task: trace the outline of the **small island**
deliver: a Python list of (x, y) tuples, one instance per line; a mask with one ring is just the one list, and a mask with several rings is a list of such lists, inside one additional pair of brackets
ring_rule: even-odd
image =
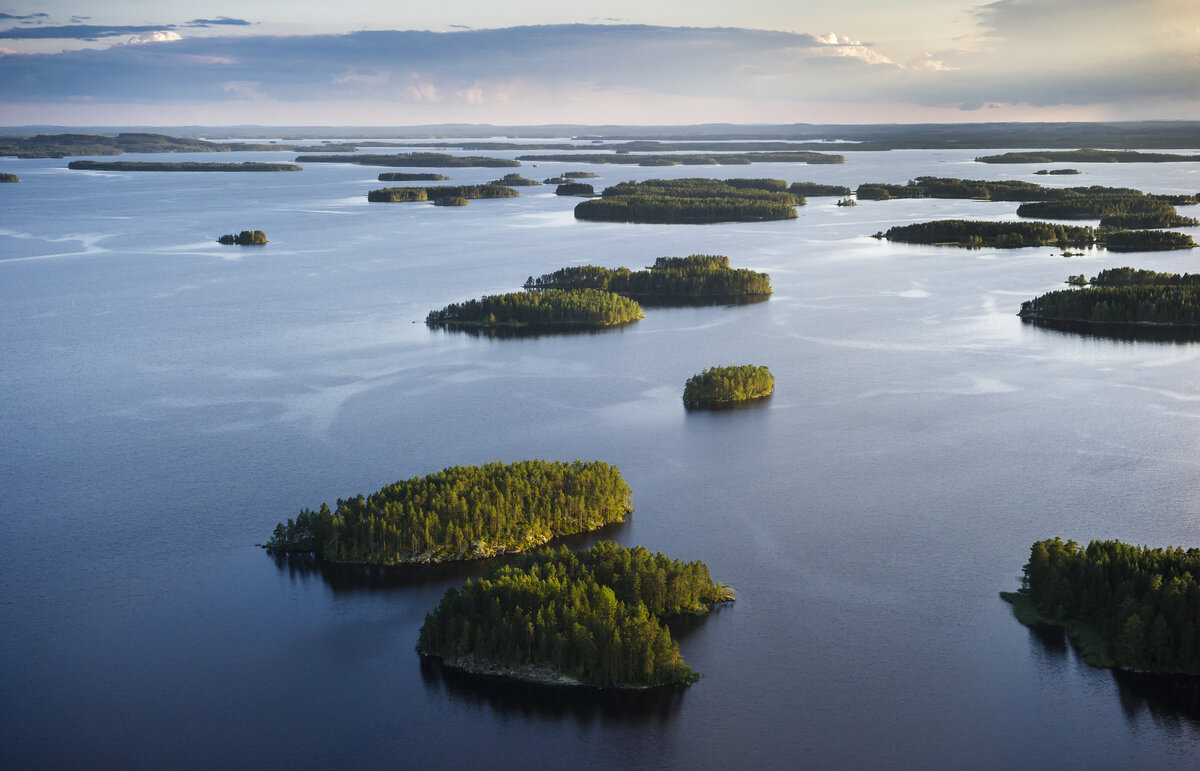
[(1096, 239), (1095, 233), (1091, 227), (1067, 226), (1044, 222), (1006, 222), (951, 220), (940, 220), (930, 222), (891, 227), (886, 233), (876, 233), (875, 237), (897, 242), (959, 246), (971, 248), (989, 247), (998, 248), (1017, 248), (1035, 246), (1084, 247), (1093, 245)]
[(733, 589), (713, 581), (704, 562), (683, 562), (640, 547), (627, 548), (605, 541), (577, 554), (564, 547), (520, 556), (513, 564), (493, 567), (481, 579), (447, 590), (437, 608), (426, 616), (415, 649), (423, 656), (440, 659), (443, 665), (475, 673), (549, 685), (585, 685), (606, 688), (643, 688), (694, 683), (699, 676), (686, 664), (664, 620), (675, 616), (708, 614), (716, 604), (734, 601)]
[(265, 245), (268, 241), (264, 232), (260, 230), (243, 230), (238, 235), (230, 234), (224, 234), (217, 239), (217, 242), (224, 245)]
[(1080, 170), (1072, 168), (1064, 168), (1060, 169), (1041, 169), (1034, 172), (1037, 175), (1078, 175), (1082, 173)]
[(1200, 274), (1170, 274), (1124, 267), (1102, 271), (1089, 281), (1082, 275), (1069, 277), (1068, 284), (1078, 288), (1053, 291), (1023, 303), (1018, 315), (1025, 322), (1050, 328), (1125, 338), (1180, 339), (1190, 340), (1200, 338)]
[[(368, 202), (411, 202), (432, 201), (436, 203), (442, 199), (490, 199), (516, 197), (520, 194), (512, 188), (492, 183), (477, 185), (421, 187), (415, 186), (392, 187), (369, 191), (367, 195)], [(445, 205), (462, 205), (460, 204), (441, 204)]]
[(378, 181), (384, 182), (413, 181), (444, 181), (450, 178), (439, 173), (407, 172), (385, 172), (378, 175)]
[(1194, 609), (1200, 606), (1200, 549), (1138, 547), (1118, 541), (1091, 541), (1085, 549), (1072, 540), (1053, 539), (1035, 542), (1023, 570), (1022, 587), (1018, 592), (1001, 592), (1001, 597), (1012, 604), (1015, 617), (1026, 626), (1049, 625), (1063, 628), (1079, 654), (1094, 666), (1124, 669), (1139, 673), (1200, 676), (1200, 622)]
[(299, 156), (295, 159), (296, 163), (348, 163), (362, 165), (392, 167), (457, 168), (468, 167), (520, 167), (520, 161), (480, 156), (457, 156), (441, 153), (413, 152), (411, 153), (382, 154), (326, 155), (311, 155)]
[(683, 392), (683, 402), (689, 408), (704, 408), (709, 409), (727, 407), (767, 397), (773, 393), (775, 380), (766, 366), (744, 365), (712, 367), (688, 379)]
[(578, 182), (566, 181), (557, 185), (555, 194), (559, 196), (585, 196), (590, 197), (594, 195), (595, 191), (592, 184)]
[(301, 171), (302, 167), (294, 164), (251, 162), (232, 163), (168, 162), (121, 161), (105, 162), (86, 160), (68, 162), (68, 168), (74, 170), (141, 172), (268, 172)]
[(537, 332), (567, 331), (575, 329), (602, 329), (623, 326), (643, 318), (644, 313), (636, 301), (611, 292), (589, 289), (557, 290), (529, 291), (487, 296), (462, 303), (453, 303), (438, 311), (430, 311), (426, 319), (427, 325), (463, 329), (504, 329)]
[(644, 270), (632, 271), (627, 268), (610, 269), (592, 265), (568, 267), (536, 278), (528, 277), (524, 287), (534, 290), (591, 288), (616, 293), (649, 304), (663, 305), (726, 302), (738, 302), (767, 298), (772, 292), (769, 274), (743, 269), (730, 269), (728, 257), (720, 255), (691, 255), (686, 257), (661, 257)]
[(0, 183), (14, 183), (20, 181), (18, 175), (9, 173), (0, 173)]
[(527, 460), (510, 464), (492, 463), (481, 466), (453, 466), (428, 476), (395, 482), (364, 499), (362, 495), (339, 501), (333, 510), (323, 503), (318, 511), (302, 510), (297, 518), (278, 525), (264, 548), (277, 552), (312, 552), (326, 561), (386, 565), (467, 560), (517, 552), (545, 544), (554, 538), (588, 531), (623, 520), (632, 509), (632, 493), (616, 467), (599, 461), (552, 462), (541, 460)]
[(671, 180), (653, 179), (640, 182), (624, 182), (604, 189), (602, 197), (578, 203), (574, 211), (576, 219), (592, 221), (661, 224), (709, 224), (723, 222), (747, 222), (792, 219), (796, 217), (795, 207), (805, 202), (794, 195), (774, 189), (776, 180), (718, 180), (703, 178), (683, 178)]
[(432, 202), (435, 206), (452, 207), (460, 207), (469, 205), (469, 201), (466, 197), (460, 196), (444, 196), (436, 199)]
[(493, 181), (489, 184), (513, 187), (534, 186), (543, 184), (536, 180), (524, 177), (518, 173), (514, 172), (507, 174), (501, 178)]

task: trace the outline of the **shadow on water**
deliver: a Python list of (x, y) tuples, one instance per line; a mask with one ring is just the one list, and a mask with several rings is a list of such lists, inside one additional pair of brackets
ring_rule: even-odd
[(769, 405), (773, 394), (744, 401), (719, 404), (705, 404), (697, 402), (684, 402), (685, 409), (688, 414), (711, 412), (725, 412), (762, 409)]
[(769, 299), (770, 295), (713, 295), (700, 297), (692, 296), (643, 296), (635, 294), (628, 294), (630, 298), (635, 300), (645, 308), (702, 307), (722, 306), (727, 307), (755, 304), (765, 302)]
[[(408, 565), (377, 565), (330, 563), (313, 554), (281, 553), (269, 553), (280, 572), (287, 572), (293, 579), (321, 578), (333, 592), (390, 591), (455, 582), (460, 583), (482, 575), (489, 567), (512, 563), (520, 554), (507, 554), (491, 558), (454, 562)], [(613, 539), (630, 521), (632, 514), (624, 520), (592, 531), (554, 539), (542, 548), (555, 548), (566, 546), (573, 550), (586, 549), (601, 541)]]
[(572, 325), (545, 325), (531, 324), (520, 326), (500, 326), (486, 327), (474, 325), (445, 324), (441, 325), (428, 324), (431, 331), (439, 331), (446, 335), (465, 334), (470, 336), (491, 339), (534, 339), (549, 336), (584, 336), (608, 334), (622, 331), (628, 324), (604, 327)]
[(1190, 325), (1126, 324), (1040, 318), (1028, 316), (1020, 317), (1025, 324), (1061, 334), (1113, 340), (1148, 342), (1156, 342), (1166, 344), (1176, 344), (1191, 343), (1200, 340), (1200, 326)]
[(675, 720), (686, 686), (676, 686), (637, 690), (617, 690), (578, 686), (550, 686), (470, 673), (444, 666), (436, 659), (421, 657), (421, 676), (427, 691), (432, 695), (444, 692), (457, 702), (485, 706), (502, 717), (509, 715), (528, 717), (573, 718), (583, 726), (594, 723), (643, 725), (650, 721), (665, 724)]

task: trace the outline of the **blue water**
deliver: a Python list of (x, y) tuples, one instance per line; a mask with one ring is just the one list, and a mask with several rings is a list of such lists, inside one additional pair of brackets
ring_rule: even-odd
[[(63, 160), (5, 160), (0, 167), (23, 181), (0, 186), (0, 762), (9, 768), (523, 766), (797, 767), (1192, 767), (1200, 749), (1199, 712), (1117, 681), (1017, 623), (996, 593), (1016, 588), (1031, 542), (1049, 536), (1200, 546), (1200, 346), (1084, 338), (1025, 326), (1014, 316), (1021, 301), (1062, 285), (1068, 275), (1124, 265), (1182, 272), (1199, 270), (1193, 252), (1061, 257), (1048, 248), (999, 251), (896, 245), (868, 237), (895, 224), (947, 217), (1014, 219), (1015, 204), (941, 200), (870, 202), (848, 209), (814, 197), (794, 221), (695, 227), (578, 223), (549, 186), (455, 210), (416, 204), (366, 204), (380, 168), (311, 164), (298, 174), (73, 173)], [(537, 457), (615, 462), (634, 490), (635, 514), (608, 536), (708, 564), (714, 577), (735, 587), (739, 600), (681, 633), (682, 653), (703, 678), (688, 690), (633, 700), (482, 683), (423, 667), (413, 649), (419, 624), (445, 591), (483, 566), (356, 579), (274, 559), (255, 548), (279, 521), (307, 508), (452, 465)], [(770, 272), (776, 293), (766, 304), (650, 310), (638, 324), (602, 334), (500, 341), (426, 328), (426, 311), (476, 296), (517, 289), (526, 278), (580, 262), (633, 267), (688, 253), (726, 253), (734, 265)], [(663, 176), (764, 176), (850, 185), (931, 175), (1131, 186), (1164, 194), (1200, 191), (1198, 164), (1083, 165), (1084, 177), (1033, 177), (1034, 166), (984, 166), (970, 160), (982, 151), (849, 152), (844, 166), (598, 167), (596, 185)], [(767, 364), (777, 379), (776, 395), (760, 408), (719, 413), (686, 412), (679, 397), (686, 378), (710, 365)], [(219, 234), (261, 228), (272, 241), (263, 248), (218, 246)], [(450, 170), (454, 183), (488, 182), (504, 170)], [(541, 179), (580, 167), (546, 163), (520, 172)], [(215, 160), (290, 160), (290, 155), (240, 153)]]

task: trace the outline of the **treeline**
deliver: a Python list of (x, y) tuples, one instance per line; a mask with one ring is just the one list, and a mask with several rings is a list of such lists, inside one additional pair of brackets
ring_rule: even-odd
[(1139, 285), (1156, 285), (1187, 286), (1200, 285), (1200, 274), (1178, 274), (1153, 271), (1128, 267), (1106, 269), (1101, 271), (1087, 282), (1094, 286), (1117, 287)]
[(673, 298), (694, 299), (708, 297), (733, 298), (759, 295), (764, 296), (772, 294), (769, 274), (743, 269), (730, 269), (728, 257), (716, 255), (691, 255), (686, 257), (661, 257), (645, 270), (633, 271), (627, 268), (612, 269), (591, 265), (567, 267), (526, 281), (525, 288), (539, 290), (558, 289), (567, 290), (588, 288), (611, 292), (641, 300), (667, 300)]
[(367, 197), (369, 202), (409, 202), (432, 201), (436, 203), (443, 199), (451, 198), (470, 199), (483, 199), (517, 197), (519, 193), (515, 189), (494, 183), (476, 185), (419, 187), (410, 186), (386, 188), (369, 191)]
[(318, 155), (297, 156), (296, 163), (349, 163), (363, 165), (394, 167), (416, 167), (439, 168), (472, 167), (517, 167), (521, 165), (518, 161), (505, 159), (479, 156), (456, 156), (438, 153), (413, 152), (393, 154)]
[[(757, 221), (796, 218), (794, 207), (804, 202), (791, 194), (769, 189), (774, 180), (735, 180), (736, 185), (725, 181), (702, 178), (686, 178), (674, 180), (653, 179), (642, 182), (623, 182), (605, 189), (601, 198), (582, 202), (575, 207), (575, 218), (585, 220), (644, 223), (702, 224), (731, 221)], [(767, 187), (753, 186), (756, 182)]]
[(1149, 230), (1121, 230), (1102, 232), (1103, 245), (1111, 251), (1162, 251), (1195, 247), (1196, 245), (1189, 234), (1171, 231)]
[(333, 511), (324, 503), (318, 511), (302, 510), (297, 518), (277, 525), (265, 548), (276, 551), (315, 552), (326, 560), (357, 563), (392, 564), (471, 559), (524, 550), (560, 536), (592, 530), (623, 519), (632, 509), (632, 493), (615, 466), (596, 461), (555, 462), (528, 460), (509, 464), (493, 463), (482, 466), (455, 466), (427, 476), (394, 483), (367, 497), (339, 499)]
[(1035, 321), (1064, 321), (1088, 324), (1104, 324), (1117, 325), (1146, 324), (1188, 327), (1200, 325), (1200, 283), (1178, 284), (1138, 284), (1099, 286), (1077, 289), (1057, 290), (1022, 303), (1019, 315), (1024, 319)]
[(1092, 245), (1095, 241), (1095, 234), (1092, 228), (1060, 225), (1046, 222), (1003, 222), (952, 220), (939, 220), (931, 222), (892, 227), (885, 233), (877, 233), (876, 237), (894, 241), (924, 244), (949, 244), (970, 247), (1014, 248), (1049, 245), (1064, 247), (1083, 247)]
[(1101, 163), (1166, 162), (1200, 162), (1200, 155), (1188, 155), (1164, 153), (1087, 149), (1059, 151), (1011, 152), (995, 155), (976, 157), (975, 161), (983, 163), (996, 164), (1074, 162)]
[[(57, 158), (86, 155), (119, 155), (125, 153), (223, 152), (242, 151), (286, 151), (295, 152), (319, 149), (315, 147), (273, 143), (216, 142), (148, 133), (129, 132), (111, 136), (88, 134), (71, 134), (37, 135), (33, 137), (0, 137), (0, 156), (11, 155), (20, 158)], [(357, 148), (350, 145), (328, 144), (320, 146), (321, 150), (351, 152)]]
[(427, 615), (418, 636), (417, 651), (471, 671), (510, 674), (549, 682), (563, 676), (578, 682), (603, 687), (640, 687), (692, 683), (699, 677), (684, 661), (663, 619), (677, 614), (707, 614), (714, 604), (734, 600), (732, 589), (712, 581), (707, 566), (698, 561), (686, 563), (640, 547), (626, 549), (604, 541), (585, 551), (545, 550), (518, 558), (514, 564), (491, 568), (479, 581), (467, 581), (461, 590), (449, 588), (436, 609)]
[(1076, 542), (1057, 539), (1034, 542), (1024, 573), (1022, 595), (1044, 620), (1063, 626), (1091, 644), (1089, 660), (1094, 664), (1161, 673), (1200, 675), (1200, 587), (1195, 576), (1200, 576), (1200, 550), (1174, 547), (1152, 548), (1113, 541), (1092, 541), (1083, 549)]
[(797, 182), (791, 184), (786, 190), (799, 198), (810, 197), (832, 197), (847, 196), (851, 195), (851, 189), (845, 186), (822, 184), (811, 182)]
[(438, 173), (419, 173), (397, 172), (386, 172), (378, 174), (378, 181), (441, 181), (450, 179), (446, 176)]
[(473, 326), (477, 327), (530, 326), (549, 328), (558, 327), (581, 327), (600, 328), (624, 325), (642, 318), (644, 314), (636, 301), (613, 293), (590, 289), (550, 290), (540, 292), (522, 292), (485, 296), (481, 299), (451, 304), (439, 311), (430, 311), (425, 322), (432, 326)]
[(225, 245), (265, 245), (268, 241), (264, 232), (260, 230), (243, 230), (238, 235), (230, 234), (224, 234), (217, 239), (218, 243)]
[(258, 172), (301, 171), (303, 167), (293, 164), (254, 162), (226, 163), (176, 162), (102, 162), (86, 160), (68, 162), (68, 168), (75, 170), (124, 171), (179, 172)]
[(775, 382), (767, 366), (743, 365), (741, 366), (722, 366), (705, 369), (702, 373), (692, 376), (686, 381), (683, 393), (683, 401), (687, 407), (710, 407), (727, 405), (765, 397), (772, 394)]
[(783, 163), (840, 164), (846, 162), (843, 155), (802, 151), (781, 151), (777, 152), (659, 154), (604, 153), (531, 155), (516, 156), (520, 161), (539, 162), (556, 162), (577, 164), (616, 164), (648, 166), (701, 165), (747, 165), (753, 163)]

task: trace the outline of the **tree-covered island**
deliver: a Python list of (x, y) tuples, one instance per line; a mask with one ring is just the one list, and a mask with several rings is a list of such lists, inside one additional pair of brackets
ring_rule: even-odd
[(1080, 170), (1072, 168), (1064, 168), (1060, 169), (1042, 169), (1035, 172), (1036, 175), (1078, 175), (1082, 173)]
[(798, 198), (817, 197), (840, 197), (849, 196), (852, 192), (850, 188), (845, 186), (826, 184), (821, 184), (813, 182), (794, 182), (786, 189)]
[(430, 326), (489, 329), (504, 328), (516, 329), (529, 328), (534, 331), (566, 331), (574, 329), (601, 329), (622, 326), (643, 318), (643, 311), (636, 301), (611, 292), (594, 289), (578, 289), (566, 290), (552, 289), (544, 291), (528, 291), (489, 296), (461, 303), (453, 303), (438, 311), (430, 311), (425, 321)]
[(685, 178), (672, 180), (651, 179), (641, 182), (629, 181), (605, 188), (601, 197), (582, 202), (575, 207), (574, 214), (577, 219), (593, 221), (668, 224), (706, 224), (735, 221), (745, 222), (790, 219), (796, 217), (795, 207), (805, 203), (804, 199), (775, 188), (775, 180), (718, 180), (703, 178)]
[(416, 186), (392, 187), (369, 191), (367, 197), (369, 202), (413, 202), (432, 201), (437, 203), (443, 199), (487, 199), (517, 197), (519, 193), (512, 188), (493, 183), (476, 185), (422, 187)]
[(493, 181), (489, 184), (512, 187), (535, 186), (543, 184), (536, 180), (527, 178), (518, 173), (514, 172), (507, 174), (501, 178)]
[(615, 164), (649, 166), (699, 165), (748, 165), (754, 163), (840, 164), (845, 162), (845, 156), (826, 153), (803, 151), (780, 151), (776, 152), (647, 154), (618, 152), (608, 153), (526, 155), (517, 156), (518, 161), (539, 162), (556, 162), (578, 164)]
[(556, 186), (555, 194), (559, 196), (579, 196), (590, 197), (595, 194), (594, 186), (589, 183), (570, 181), (564, 181)]
[(1016, 209), (1019, 217), (1066, 219), (1098, 219), (1101, 228), (1122, 229), (1165, 228), (1195, 226), (1200, 223), (1197, 219), (1180, 215), (1174, 207), (1172, 200), (1179, 200), (1185, 203), (1196, 203), (1193, 197), (1170, 197), (1150, 195), (1138, 191), (1113, 193), (1107, 188), (1081, 188), (1078, 193), (1071, 193), (1055, 199), (1023, 203)]
[(1017, 248), (1035, 246), (1084, 247), (1093, 245), (1096, 239), (1093, 228), (1061, 225), (1044, 222), (1006, 222), (951, 220), (939, 220), (930, 222), (891, 227), (888, 231), (876, 233), (874, 237), (899, 242), (970, 247)]
[(996, 164), (1050, 163), (1059, 162), (1110, 163), (1200, 162), (1200, 154), (1188, 155), (1165, 153), (1152, 153), (1129, 151), (1086, 149), (1057, 151), (1009, 152), (996, 155), (976, 157), (975, 162)]
[(477, 559), (534, 548), (558, 537), (589, 531), (623, 520), (632, 509), (632, 493), (616, 467), (599, 461), (554, 462), (528, 459), (510, 464), (492, 463), (481, 466), (454, 466), (421, 478), (398, 481), (369, 496), (339, 499), (333, 511), (324, 503), (317, 511), (302, 510), (297, 518), (278, 525), (264, 548), (278, 552), (312, 552), (329, 561), (389, 565)]
[(525, 281), (525, 288), (534, 290), (591, 288), (616, 293), (651, 305), (686, 304), (707, 300), (730, 302), (767, 298), (772, 292), (769, 274), (743, 269), (730, 268), (728, 257), (719, 255), (691, 255), (686, 257), (661, 257), (645, 269), (636, 271), (625, 268), (612, 269), (591, 265), (569, 267)]
[(1057, 539), (1034, 542), (1019, 591), (1000, 595), (1013, 605), (1014, 615), (1025, 625), (1048, 624), (1064, 628), (1078, 652), (1092, 665), (1152, 673), (1200, 676), (1200, 583), (1200, 549), (1138, 547), (1117, 541), (1092, 541), (1083, 549), (1076, 542)]
[(9, 173), (0, 173), (0, 183), (14, 183), (20, 181), (18, 175)]
[(383, 172), (378, 175), (378, 181), (384, 182), (411, 181), (444, 181), (450, 178), (439, 173), (409, 172)]
[(472, 672), (545, 684), (629, 688), (690, 684), (700, 677), (684, 661), (663, 620), (672, 616), (708, 614), (716, 604), (735, 600), (732, 588), (712, 581), (707, 566), (698, 561), (686, 563), (640, 547), (626, 548), (604, 542), (579, 553), (563, 548), (522, 555), (513, 564), (490, 568), (478, 581), (468, 581), (461, 589), (449, 588), (436, 609), (425, 617), (416, 648), (420, 654), (441, 659), (443, 664)]
[(1175, 339), (1195, 339), (1200, 337), (1200, 274), (1170, 274), (1124, 267), (1102, 271), (1089, 281), (1082, 276), (1074, 276), (1067, 282), (1077, 288), (1053, 291), (1022, 303), (1019, 315), (1023, 321), (1051, 328), (1122, 337), (1145, 337)]
[(224, 234), (217, 239), (217, 242), (223, 245), (263, 245), (269, 242), (263, 231), (259, 230), (244, 230), (237, 234)]
[(382, 154), (326, 155), (309, 155), (299, 156), (295, 159), (296, 163), (346, 163), (373, 166), (396, 167), (451, 168), (474, 167), (521, 167), (520, 161), (480, 156), (455, 156), (441, 153), (413, 152), (411, 153)]
[(86, 160), (70, 161), (67, 168), (74, 170), (142, 172), (264, 172), (301, 171), (302, 167), (294, 164), (253, 162), (229, 163), (181, 162), (117, 161), (106, 162)]
[[(188, 152), (281, 151), (296, 152), (319, 149), (315, 147), (275, 143), (219, 142), (149, 133), (127, 132), (113, 136), (77, 133), (45, 135), (41, 134), (30, 137), (0, 137), (0, 156), (12, 155), (21, 158), (60, 158), (70, 156), (96, 155), (113, 156), (127, 153), (165, 153)], [(339, 144), (325, 144), (319, 150), (350, 152), (355, 151), (355, 146)]]
[(711, 367), (691, 377), (686, 381), (683, 393), (684, 405), (690, 408), (718, 408), (731, 406), (769, 396), (773, 393), (775, 379), (767, 367), (752, 365)]

